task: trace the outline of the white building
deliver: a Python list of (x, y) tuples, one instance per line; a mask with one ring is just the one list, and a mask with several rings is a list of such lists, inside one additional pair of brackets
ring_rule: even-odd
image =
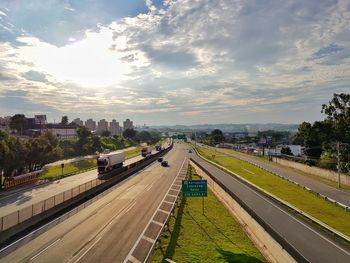
[(134, 129), (133, 123), (134, 122), (129, 120), (131, 119), (126, 119), (123, 123), (123, 129), (124, 131), (128, 129)]
[(96, 122), (92, 119), (87, 119), (89, 120), (85, 121), (85, 127), (91, 131), (95, 131), (96, 129)]
[(112, 136), (115, 135), (120, 135), (121, 133), (121, 127), (119, 126), (119, 122), (115, 122), (117, 121), (113, 119), (111, 123), (110, 121), (110, 125), (109, 129), (110, 131)]
[(77, 118), (73, 120), (73, 122), (80, 126), (84, 126), (84, 124), (82, 120), (79, 119), (81, 118)]
[(108, 131), (108, 122), (104, 119), (103, 119), (98, 122), (97, 131), (98, 133), (102, 133), (104, 131)]
[(60, 139), (64, 139), (75, 138), (77, 137), (77, 132), (78, 126), (75, 124), (64, 125), (60, 124), (47, 124), (44, 129), (50, 132), (54, 135)]

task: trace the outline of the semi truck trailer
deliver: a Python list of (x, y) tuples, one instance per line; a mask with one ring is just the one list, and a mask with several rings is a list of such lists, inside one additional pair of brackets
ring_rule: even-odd
[(147, 156), (151, 155), (152, 151), (151, 147), (146, 144), (142, 144), (141, 147), (141, 156), (144, 157), (149, 157)]
[(123, 166), (123, 162), (125, 161), (125, 157), (124, 152), (111, 152), (113, 153), (104, 154), (100, 154), (97, 158), (98, 173), (101, 174), (103, 174), (111, 171), (115, 169), (119, 168)]

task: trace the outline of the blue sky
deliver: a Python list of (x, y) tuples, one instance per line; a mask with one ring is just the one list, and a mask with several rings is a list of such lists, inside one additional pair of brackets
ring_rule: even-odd
[(173, 124), (272, 122), (297, 123), (322, 119), (321, 104), (329, 102), (333, 93), (350, 92), (350, 2), (346, 0), (333, 1), (323, 0), (298, 1), (188, 0), (143, 1), (101, 0), (46, 0), (0, 0), (0, 117), (22, 112), (28, 116), (45, 113), (51, 121), (60, 119), (62, 115), (68, 115), (71, 120), (78, 117), (84, 120), (89, 118), (121, 121), (128, 117), (140, 124), (146, 123), (150, 125)]

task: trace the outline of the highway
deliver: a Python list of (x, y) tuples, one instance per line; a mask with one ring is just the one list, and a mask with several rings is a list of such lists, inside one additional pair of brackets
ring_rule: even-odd
[(350, 192), (347, 192), (328, 185), (322, 182), (303, 175), (295, 170), (272, 162), (268, 163), (259, 159), (255, 157), (243, 154), (236, 154), (229, 151), (221, 148), (217, 148), (200, 145), (225, 154), (234, 158), (253, 163), (258, 166), (262, 167), (267, 170), (271, 172), (282, 176), (286, 178), (296, 182), (303, 186), (307, 187), (318, 193), (322, 194), (338, 202), (350, 207)]
[(344, 247), (336, 242), (333, 237), (319, 230), (311, 224), (306, 223), (295, 216), (291, 212), (260, 194), (233, 177), (233, 176), (223, 171), (211, 164), (205, 161), (194, 153), (189, 156), (196, 161), (207, 170), (216, 178), (222, 182), (228, 189), (234, 193), (259, 216), (300, 253), (310, 262), (342, 262), (346, 263), (350, 262), (350, 251), (349, 247)]
[[(7, 215), (36, 203), (40, 202), (55, 195), (63, 192), (90, 181), (97, 178), (97, 169), (71, 176), (55, 181), (17, 191), (13, 193), (0, 198), (0, 215), (3, 216)], [(133, 158), (128, 159), (124, 162), (124, 166), (126, 166), (144, 158), (140, 155)]]
[(33, 235), (33, 239), (6, 256), (0, 259), (0, 262), (112, 262), (123, 262), (146, 226), (177, 175), (183, 166), (187, 152), (182, 144), (175, 144), (173, 149), (163, 158), (169, 161), (170, 167), (163, 167), (157, 162), (115, 186), (113, 190), (101, 198), (59, 224), (49, 229), (44, 233), (38, 236)]

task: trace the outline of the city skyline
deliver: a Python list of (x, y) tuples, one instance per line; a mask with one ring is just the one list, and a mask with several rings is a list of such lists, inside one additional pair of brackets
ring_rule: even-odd
[(46, 112), (49, 121), (59, 122), (62, 115), (70, 115), (70, 121), (76, 118), (89, 119), (131, 119), (136, 123), (146, 123), (150, 126), (179, 124), (258, 123), (292, 123), (311, 122), (322, 119), (321, 106), (331, 100), (333, 93), (348, 93), (350, 80), (350, 8), (346, 0), (333, 1), (279, 2), (272, 1), (254, 2), (221, 0), (209, 1), (159, 1), (144, 0), (126, 1), (92, 1), (90, 5), (80, 1), (4, 1), (0, 3), (0, 112), (4, 116), (22, 113), (29, 116)]

